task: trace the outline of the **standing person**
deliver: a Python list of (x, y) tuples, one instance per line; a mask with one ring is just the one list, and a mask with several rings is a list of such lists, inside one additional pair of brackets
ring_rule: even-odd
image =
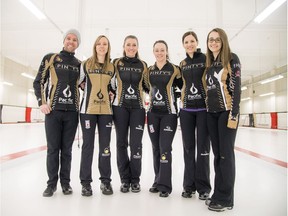
[[(120, 191), (124, 193), (129, 192), (130, 188), (132, 192), (140, 192), (141, 189), (140, 184), (140, 178), (142, 166), (141, 164), (142, 158), (142, 139), (144, 130), (145, 118), (145, 114), (143, 92), (143, 75), (146, 70), (147, 72), (147, 64), (139, 58), (138, 49), (139, 46), (137, 37), (130, 35), (125, 38), (123, 46), (124, 52), (122, 57), (114, 60), (114, 64), (116, 68), (116, 74), (113, 84), (115, 90), (116, 88), (116, 93), (113, 105), (113, 118), (116, 130), (117, 148), (117, 162), (118, 170), (120, 175), (121, 183)], [(127, 147), (130, 146), (130, 159), (129, 157)]]
[(224, 30), (215, 27), (207, 36), (207, 55), (206, 64), (207, 68), (205, 76), (204, 75), (207, 87), (207, 96), (206, 101), (208, 113), (207, 116), (208, 130), (211, 138), (213, 154), (214, 154), (214, 168), (215, 172), (214, 189), (211, 199), (206, 201), (209, 210), (216, 211), (223, 211), (227, 209), (232, 209), (234, 205), (235, 162), (234, 148), (236, 135), (238, 126), (240, 97), (241, 89), (241, 67), (240, 62), (236, 54), (232, 53), (230, 49), (227, 36)]
[(101, 184), (100, 188), (103, 194), (108, 195), (113, 194), (113, 190), (111, 184), (111, 158), (110, 145), (112, 122), (113, 119), (112, 114), (112, 107), (110, 99), (109, 92), (111, 89), (110, 81), (114, 75), (114, 66), (110, 61), (110, 54), (111, 48), (110, 43), (107, 37), (101, 34), (96, 40), (93, 47), (93, 55), (81, 64), (80, 77), (80, 83), (85, 81), (85, 84), (83, 98), (81, 103), (80, 116), (80, 121), (83, 134), (83, 140), (80, 169), (80, 179), (82, 186), (82, 196), (91, 196), (93, 192), (91, 187), (92, 177), (92, 165), (93, 157), (96, 125), (98, 126), (99, 142), (98, 167), (99, 168)]
[(147, 81), (147, 86), (150, 86), (150, 107), (147, 114), (148, 132), (152, 143), (153, 157), (153, 161), (155, 176), (153, 186), (148, 190), (154, 194), (160, 191), (159, 197), (168, 197), (172, 190), (172, 154), (171, 156), (173, 139), (177, 128), (177, 108), (176, 99), (174, 93), (174, 87), (181, 84), (181, 76), (179, 68), (173, 64), (169, 62), (168, 47), (166, 42), (162, 40), (157, 40), (153, 46), (153, 50), (156, 60), (155, 64), (149, 67), (145, 81)]
[[(184, 190), (181, 195), (186, 198), (191, 198), (193, 193), (197, 190), (200, 200), (206, 200), (209, 196), (211, 190), (210, 179), (210, 168), (209, 163), (210, 143), (207, 126), (207, 113), (205, 101), (206, 95), (202, 81), (202, 77), (205, 69), (206, 56), (199, 50), (197, 50), (198, 42), (198, 38), (195, 32), (189, 31), (182, 36), (182, 43), (186, 53), (186, 57), (180, 64), (182, 78), (184, 82), (180, 104), (180, 122), (182, 134), (184, 159), (185, 168), (184, 169), (184, 179), (183, 184)], [(197, 157), (195, 153), (196, 153), (195, 147), (197, 147)]]
[(60, 181), (63, 193), (67, 195), (72, 193), (72, 189), (70, 185), (70, 177), (72, 153), (72, 146), (77, 128), (78, 124), (79, 98), (78, 86), (80, 67), (81, 62), (74, 56), (75, 52), (81, 41), (79, 32), (74, 29), (70, 29), (64, 34), (63, 49), (60, 53), (54, 54), (47, 54), (43, 59), (33, 84), (40, 111), (45, 114), (45, 127), (47, 143), (47, 159), (46, 163), (48, 176), (47, 187), (43, 193), (43, 197), (51, 197), (57, 188), (58, 174), (60, 165)]

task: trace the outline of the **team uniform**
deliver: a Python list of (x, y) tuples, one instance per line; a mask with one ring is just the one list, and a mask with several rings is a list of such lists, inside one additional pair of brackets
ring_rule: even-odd
[(232, 58), (228, 70), (223, 68), (222, 63), (216, 60), (207, 69), (205, 77), (207, 88), (207, 98), (206, 103), (208, 112), (207, 116), (208, 128), (211, 139), (214, 156), (215, 182), (214, 192), (211, 198), (211, 201), (227, 207), (233, 207), (234, 203), (235, 164), (234, 146), (238, 124), (241, 89), (241, 66), (237, 55), (232, 53)]
[[(180, 64), (181, 73), (183, 81), (183, 86), (181, 94), (180, 107), (180, 121), (184, 151), (184, 164), (185, 162), (183, 186), (184, 190), (181, 196), (190, 197), (193, 192), (197, 190), (200, 199), (204, 198), (209, 195), (211, 190), (210, 179), (210, 168), (209, 164), (210, 142), (207, 125), (207, 111), (205, 102), (206, 94), (203, 84), (202, 79), (205, 68), (205, 64), (206, 58), (204, 54), (198, 51), (194, 53), (193, 58), (188, 55)], [(196, 156), (195, 147), (197, 150), (197, 159)]]
[(33, 85), (39, 106), (46, 104), (50, 106), (52, 110), (49, 114), (45, 115), (45, 125), (47, 144), (47, 169), (49, 180), (47, 181), (48, 187), (56, 188), (58, 179), (58, 174), (59, 166), (60, 164), (60, 181), (61, 185), (69, 185), (70, 181), (70, 177), (72, 152), (72, 144), (73, 144), (78, 124), (79, 98), (78, 85), (80, 66), (81, 62), (73, 54), (63, 50), (58, 54), (49, 54), (45, 56), (42, 61)]
[(172, 157), (171, 155), (173, 139), (177, 128), (177, 108), (176, 99), (174, 93), (175, 88), (177, 85), (177, 80), (181, 78), (179, 67), (177, 67), (168, 61), (161, 70), (155, 64), (148, 69), (147, 77), (145, 80), (150, 88), (150, 106), (147, 115), (148, 131), (152, 143), (153, 155), (153, 160), (155, 176), (154, 182), (150, 191), (151, 192), (160, 191), (166, 197), (172, 190), (171, 175), (172, 177), (171, 168)]
[[(113, 104), (113, 118), (116, 130), (117, 148), (117, 165), (122, 185), (120, 190), (123, 192), (128, 192), (131, 184), (132, 191), (137, 192), (140, 190), (139, 185), (142, 166), (141, 164), (142, 158), (142, 139), (144, 130), (145, 118), (145, 112), (143, 98), (143, 93), (144, 89), (143, 84), (143, 74), (148, 70), (145, 62), (137, 58), (122, 57), (113, 61), (116, 69), (116, 73), (112, 85), (115, 91), (115, 98)], [(127, 149), (130, 145), (130, 159)], [(129, 135), (129, 141), (128, 138), (128, 133)]]
[(105, 69), (102, 64), (96, 65), (94, 69), (89, 68), (86, 60), (81, 66), (80, 75), (80, 83), (85, 81), (85, 86), (80, 112), (80, 121), (83, 134), (83, 140), (80, 169), (80, 178), (82, 186), (89, 186), (92, 181), (92, 166), (94, 147), (96, 125), (98, 126), (99, 142), (98, 165), (101, 182), (105, 184), (111, 182), (111, 159), (110, 144), (112, 124), (113, 117), (112, 116), (112, 110), (109, 92), (111, 88), (110, 82), (115, 72), (113, 63), (108, 63)]

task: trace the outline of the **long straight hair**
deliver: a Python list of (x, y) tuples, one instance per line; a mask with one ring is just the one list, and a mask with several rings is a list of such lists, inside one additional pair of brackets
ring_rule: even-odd
[(99, 35), (101, 36), (98, 36), (93, 46), (93, 55), (89, 58), (87, 60), (87, 67), (88, 67), (93, 70), (94, 69), (96, 69), (96, 65), (98, 68), (100, 65), (99, 60), (97, 54), (96, 47), (102, 37), (106, 38), (108, 42), (108, 50), (105, 56), (104, 65), (103, 64), (103, 69), (106, 70), (107, 66), (110, 61), (111, 46), (110, 43), (109, 39), (104, 35)]
[(207, 55), (206, 62), (206, 67), (210, 67), (214, 58), (212, 51), (210, 50), (208, 45), (209, 41), (209, 36), (211, 32), (216, 32), (219, 34), (221, 41), (222, 45), (219, 53), (217, 57), (217, 61), (221, 61), (223, 67), (227, 69), (230, 61), (232, 57), (230, 48), (227, 35), (223, 29), (219, 28), (214, 28), (208, 33), (207, 38), (206, 45), (207, 43), (207, 50), (206, 57)]

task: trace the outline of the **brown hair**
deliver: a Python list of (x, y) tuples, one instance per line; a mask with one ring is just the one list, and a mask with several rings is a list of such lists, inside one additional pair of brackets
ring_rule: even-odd
[(231, 52), (229, 44), (227, 35), (223, 29), (219, 28), (214, 28), (208, 33), (207, 38), (206, 45), (207, 43), (207, 50), (206, 57), (207, 55), (206, 61), (206, 65), (207, 67), (211, 66), (212, 62), (214, 58), (213, 54), (210, 50), (208, 46), (209, 36), (211, 32), (216, 32), (219, 34), (221, 41), (222, 45), (220, 51), (219, 55), (218, 53), (217, 61), (221, 61), (224, 68), (228, 69), (228, 65), (232, 57), (231, 56)]
[[(125, 44), (127, 39), (135, 39), (137, 42), (138, 47), (139, 45), (138, 38), (136, 36), (132, 35), (127, 35), (129, 36), (126, 36), (124, 40), (123, 47), (124, 49)], [(137, 58), (139, 58), (139, 55), (138, 50), (135, 56)], [(123, 50), (123, 56), (126, 56), (125, 50)]]
[(196, 33), (192, 31), (187, 31), (189, 32), (184, 33), (182, 37), (182, 43), (184, 43), (184, 39), (189, 35), (192, 35), (196, 40), (198, 43), (198, 38)]
[(153, 45), (153, 49), (157, 43), (161, 43), (165, 45), (167, 51), (167, 55), (166, 56), (167, 60), (171, 60), (169, 58), (168, 46), (167, 43), (163, 40), (159, 40), (155, 41), (155, 43)]

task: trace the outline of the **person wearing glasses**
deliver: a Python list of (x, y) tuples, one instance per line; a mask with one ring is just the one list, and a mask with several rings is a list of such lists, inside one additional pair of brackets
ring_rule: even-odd
[(80, 113), (80, 120), (83, 136), (83, 142), (81, 155), (80, 174), (80, 179), (82, 187), (82, 196), (91, 196), (93, 193), (91, 186), (92, 178), (92, 167), (94, 148), (96, 124), (97, 125), (99, 146), (98, 161), (98, 166), (100, 174), (100, 178), (101, 183), (100, 187), (102, 194), (107, 195), (113, 194), (113, 191), (111, 183), (111, 157), (110, 146), (112, 123), (112, 106), (109, 94), (111, 90), (111, 80), (115, 72), (114, 66), (110, 61), (110, 56), (111, 48), (110, 43), (107, 37), (103, 35), (97, 37), (93, 46), (93, 55), (81, 64), (80, 77), (80, 85), (84, 88), (84, 92), (81, 104)]
[(182, 36), (182, 43), (186, 53), (186, 58), (180, 62), (181, 73), (184, 84), (182, 88), (180, 104), (180, 122), (182, 134), (184, 159), (185, 168), (184, 169), (184, 176), (182, 197), (190, 199), (197, 189), (200, 200), (206, 200), (209, 196), (211, 190), (210, 179), (210, 162), (209, 158), (210, 150), (210, 140), (208, 135), (207, 122), (207, 111), (205, 102), (206, 94), (203, 84), (202, 78), (205, 68), (206, 56), (197, 48), (198, 44), (198, 38), (195, 32), (189, 31)]
[(146, 75), (145, 82), (150, 89), (149, 93), (150, 95), (150, 105), (149, 110), (147, 113), (147, 123), (149, 136), (152, 143), (153, 159), (154, 171), (155, 175), (153, 184), (149, 191), (152, 193), (159, 193), (159, 197), (168, 197), (172, 190), (172, 144), (177, 127), (177, 110), (176, 97), (174, 93), (177, 86), (181, 89), (182, 80), (179, 67), (176, 66), (169, 61), (168, 46), (166, 42), (162, 40), (157, 40), (153, 46), (153, 52), (156, 59), (155, 64), (149, 67)]
[[(112, 82), (112, 86), (115, 92), (115, 95), (113, 105), (113, 120), (115, 125), (117, 148), (117, 162), (118, 170), (120, 175), (121, 183), (120, 191), (126, 193), (130, 191), (130, 187), (132, 192), (136, 193), (141, 191), (140, 178), (142, 167), (142, 140), (144, 129), (146, 112), (144, 106), (144, 101), (143, 92), (145, 91), (144, 86), (143, 76), (147, 69), (147, 64), (140, 59), (138, 51), (139, 45), (137, 37), (133, 35), (129, 35), (124, 39), (123, 50), (123, 57), (114, 60), (113, 62), (115, 66), (116, 72)], [(128, 154), (128, 145), (130, 148), (130, 154)]]
[(205, 200), (209, 210), (220, 212), (226, 210), (231, 210), (234, 205), (235, 162), (234, 147), (238, 124), (240, 108), (241, 84), (241, 65), (238, 56), (231, 52), (227, 36), (224, 30), (219, 28), (215, 28), (209, 32), (207, 39), (206, 70), (204, 76), (207, 93), (206, 94), (207, 116), (208, 130), (210, 135), (214, 157), (214, 168), (215, 172), (214, 189), (211, 199)]

